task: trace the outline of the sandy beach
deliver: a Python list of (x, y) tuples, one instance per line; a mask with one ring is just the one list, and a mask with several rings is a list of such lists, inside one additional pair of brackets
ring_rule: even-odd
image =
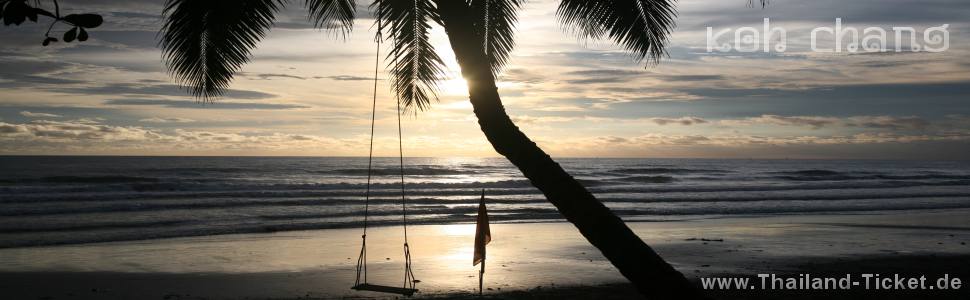
[[(244, 234), (42, 247), (0, 249), (0, 291), (11, 299), (267, 299), (388, 298), (381, 294), (351, 291), (360, 243), (360, 229), (335, 229), (255, 234)], [(788, 215), (718, 217), (714, 216), (630, 222), (630, 226), (679, 270), (693, 280), (711, 276), (754, 276), (760, 273), (789, 274), (833, 274), (887, 272), (909, 274), (967, 276), (970, 269), (970, 210), (928, 210), (920, 211), (890, 211), (859, 214)], [(487, 296), (501, 298), (555, 298), (564, 294), (579, 298), (634, 298), (639, 297), (616, 270), (567, 223), (493, 224), (485, 283)], [(473, 224), (411, 226), (409, 230), (412, 257), (420, 291), (417, 297), (446, 298), (473, 297), (477, 287), (477, 268), (471, 265)], [(401, 227), (378, 227), (369, 231), (369, 283), (401, 285), (403, 277)], [(734, 291), (707, 291), (716, 298), (761, 297), (766, 299), (819, 294), (815, 292), (765, 291)], [(890, 296), (917, 298), (928, 295), (966, 297), (966, 289), (956, 292), (892, 292)], [(885, 297), (886, 291), (856, 291), (823, 295)]]

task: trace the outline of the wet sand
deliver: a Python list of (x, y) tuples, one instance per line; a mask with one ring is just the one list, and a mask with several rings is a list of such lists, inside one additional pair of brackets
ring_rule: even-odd
[[(218, 299), (387, 298), (381, 294), (351, 291), (361, 233), (359, 229), (325, 230), (231, 235), (46, 247), (0, 249), (0, 296), (5, 299)], [(936, 276), (946, 272), (970, 282), (970, 210), (931, 210), (922, 211), (892, 211), (862, 214), (785, 215), (644, 220), (629, 223), (632, 228), (679, 270), (692, 279), (718, 275), (754, 277), (758, 273), (793, 274), (897, 273)], [(485, 284), (488, 298), (526, 298), (622, 299), (639, 297), (618, 272), (567, 223), (493, 224)], [(477, 267), (471, 266), (473, 224), (411, 226), (409, 233), (415, 276), (421, 280), (418, 297), (441, 298), (477, 298)], [(402, 227), (372, 228), (368, 233), (369, 283), (402, 285)], [(825, 292), (785, 291), (708, 291), (713, 297), (728, 299), (755, 298), (764, 299), (828, 297), (885, 299), (968, 298), (968, 286), (956, 293), (845, 291)]]

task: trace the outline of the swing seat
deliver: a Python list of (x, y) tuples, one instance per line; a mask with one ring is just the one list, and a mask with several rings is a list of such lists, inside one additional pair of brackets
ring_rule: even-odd
[(419, 289), (397, 287), (378, 285), (364, 283), (353, 286), (352, 289), (360, 291), (368, 291), (385, 293), (396, 294), (407, 296), (412, 296)]

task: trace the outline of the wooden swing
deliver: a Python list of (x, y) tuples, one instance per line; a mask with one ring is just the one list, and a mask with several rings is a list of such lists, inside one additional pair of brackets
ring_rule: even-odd
[(380, 59), (380, 46), (381, 36), (378, 31), (377, 38), (377, 57), (375, 61), (373, 98), (372, 107), (372, 114), (366, 190), (365, 195), (364, 218), (362, 240), (362, 244), (357, 264), (355, 285), (350, 288), (355, 290), (397, 294), (405, 296), (411, 296), (418, 291), (415, 287), (419, 280), (415, 279), (412, 270), (407, 231), (407, 213), (404, 180), (403, 148), (401, 124), (401, 109), (399, 98), (397, 104), (397, 112), (399, 147), (399, 154), (401, 186), (401, 192), (404, 238), (404, 246), (403, 244), (405, 266), (404, 283), (402, 287), (372, 284), (368, 283), (367, 276), (367, 255), (366, 242), (368, 223), (370, 190), (372, 174), (374, 132), (376, 117), (376, 108), (378, 77), (378, 71)]
[[(406, 197), (404, 182), (403, 149), (401, 122), (401, 105), (399, 97), (397, 103), (397, 113), (400, 169), (402, 210), (404, 235), (404, 243), (403, 247), (405, 264), (404, 282), (402, 287), (371, 284), (367, 282), (367, 258), (366, 241), (370, 192), (372, 172), (374, 132), (376, 117), (376, 105), (378, 80), (378, 72), (380, 60), (380, 44), (382, 38), (380, 20), (378, 20), (376, 40), (377, 49), (375, 62), (372, 107), (372, 113), (368, 162), (367, 182), (365, 196), (364, 219), (361, 250), (357, 261), (356, 278), (355, 284), (350, 288), (355, 290), (397, 294), (410, 297), (417, 292), (416, 283), (421, 282), (413, 276), (407, 233), (407, 220)], [(482, 41), (485, 54), (489, 53), (488, 39), (489, 1), (485, 1), (485, 14)]]

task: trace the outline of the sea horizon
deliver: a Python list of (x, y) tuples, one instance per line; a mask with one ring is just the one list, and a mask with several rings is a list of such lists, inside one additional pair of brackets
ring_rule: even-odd
[[(742, 157), (661, 157), (639, 156), (553, 156), (554, 159), (644, 159), (671, 160), (765, 160), (769, 161), (776, 160), (834, 161), (915, 161), (938, 162), (968, 162), (970, 158), (965, 159), (945, 158), (940, 159), (936, 158), (909, 157), (889, 158), (860, 158), (850, 157), (842, 158), (834, 157), (830, 158), (824, 157), (752, 157), (748, 158)], [(264, 158), (368, 158), (366, 155), (251, 155), (159, 155), (144, 154), (140, 155), (116, 154), (0, 154), (0, 157), (143, 157), (147, 158), (154, 157), (187, 157), (216, 158), (239, 157)], [(507, 159), (500, 156), (411, 156), (405, 155), (405, 159)], [(376, 156), (372, 158), (392, 159), (396, 159), (400, 156)]]

